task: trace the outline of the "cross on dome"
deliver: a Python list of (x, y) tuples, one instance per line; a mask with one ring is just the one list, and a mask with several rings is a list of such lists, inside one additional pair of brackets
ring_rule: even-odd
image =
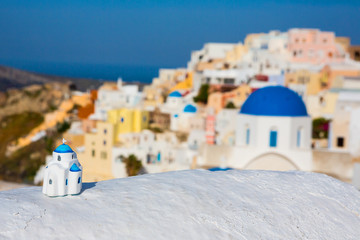
[(67, 142), (63, 137), (62, 143), (63, 141), (63, 145), (64, 144)]

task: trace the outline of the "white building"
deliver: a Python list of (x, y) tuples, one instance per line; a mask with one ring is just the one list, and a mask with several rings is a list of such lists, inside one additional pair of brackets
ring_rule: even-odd
[(305, 104), (297, 94), (291, 90), (280, 86), (273, 86), (260, 89), (251, 94), (242, 107), (240, 113), (237, 117), (235, 134), (236, 138), (235, 147), (227, 146), (208, 146), (204, 154), (204, 165), (220, 165), (219, 159), (223, 157), (227, 160), (227, 167), (242, 169), (286, 170), (297, 170), (312, 171), (311, 132), (311, 118), (308, 116)]
[(243, 83), (247, 83), (251, 77), (255, 75), (257, 73), (252, 69), (249, 68), (245, 69), (239, 69), (217, 70), (204, 70), (202, 74), (201, 83), (202, 84), (210, 84), (214, 85), (218, 84), (225, 85), (239, 85)]
[(89, 118), (95, 120), (100, 120), (105, 121), (107, 118), (107, 111), (114, 109), (119, 109), (124, 107), (131, 108), (136, 106), (142, 102), (143, 94), (139, 91), (139, 87), (136, 85), (127, 85), (123, 86), (121, 77), (117, 82), (116, 87), (111, 88), (109, 87), (101, 87), (98, 92), (98, 98), (95, 102), (95, 112)]
[(209, 60), (218, 59), (222, 59), (226, 57), (226, 53), (232, 50), (233, 50), (236, 45), (237, 44), (221, 43), (208, 43), (204, 45), (204, 46), (201, 50), (195, 51), (192, 52), (190, 61), (188, 63), (188, 70), (194, 70), (196, 66), (199, 62), (208, 62)]
[(360, 140), (359, 136), (360, 132), (360, 91), (349, 91), (345, 90), (339, 92), (335, 108), (334, 118), (330, 125), (329, 142), (329, 149), (334, 150), (348, 152), (354, 157), (360, 157)]
[(63, 140), (63, 144), (57, 147), (53, 152), (52, 160), (46, 167), (44, 173), (43, 187), (42, 191), (44, 194), (52, 197), (57, 196), (63, 196), (71, 194), (79, 194), (81, 190), (82, 186), (82, 167), (77, 159), (77, 155)]
[(235, 132), (236, 122), (236, 118), (238, 111), (237, 109), (223, 109), (216, 115), (215, 130), (217, 134), (216, 139), (216, 144), (221, 145), (225, 144), (234, 145), (235, 141), (233, 134)]
[(141, 161), (146, 173), (154, 173), (181, 170), (190, 169), (190, 164), (194, 156), (194, 151), (186, 146), (183, 146), (175, 140), (174, 142), (175, 133), (168, 133), (158, 134), (162, 137), (157, 137), (154, 133), (148, 130), (145, 130), (136, 136), (139, 138), (138, 143), (131, 146), (114, 147), (112, 151), (113, 161), (113, 173), (114, 177), (126, 177), (125, 165), (122, 160), (121, 156), (126, 157), (133, 154)]

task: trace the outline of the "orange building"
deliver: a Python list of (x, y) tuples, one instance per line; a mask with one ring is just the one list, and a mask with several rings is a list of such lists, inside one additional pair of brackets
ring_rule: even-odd
[(232, 90), (227, 92), (223, 92), (219, 91), (211, 93), (208, 98), (208, 107), (212, 107), (215, 111), (217, 113), (225, 107), (228, 103), (232, 102), (235, 106), (235, 107), (240, 108), (244, 102), (251, 93), (252, 91), (250, 86), (246, 84), (243, 84)]

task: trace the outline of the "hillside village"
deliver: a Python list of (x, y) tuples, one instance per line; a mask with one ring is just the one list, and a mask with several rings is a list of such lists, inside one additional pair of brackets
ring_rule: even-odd
[[(273, 31), (265, 33), (247, 35), (242, 43), (207, 43), (199, 51), (193, 51), (186, 68), (170, 69), (159, 69), (159, 76), (141, 90), (138, 85), (128, 85), (120, 78), (115, 82), (106, 82), (97, 89), (86, 91), (62, 90), (53, 110), (42, 112), (43, 120), (27, 132), (8, 142), (4, 151), (8, 157), (30, 145), (48, 138), (49, 129), (61, 129), (53, 137), (59, 141), (55, 145), (63, 138), (77, 152), (79, 160), (84, 168), (83, 181), (98, 181), (140, 174), (199, 168), (215, 171), (233, 169), (300, 170), (324, 173), (350, 183), (354, 177), (354, 169), (360, 161), (360, 69), (360, 47), (352, 46), (349, 38), (335, 36), (334, 32), (326, 32), (315, 29), (291, 29), (286, 32)], [(6, 109), (0, 108), (0, 113), (12, 111), (22, 106), (16, 104), (16, 98), (10, 93), (6, 101), (14, 101), (13, 106), (3, 105)], [(44, 108), (40, 101), (27, 107), (29, 112), (38, 112)], [(40, 183), (44, 166), (40, 167), (34, 180), (36, 184)], [(38, 89), (47, 85), (30, 88), (34, 99), (39, 99)], [(43, 154), (41, 164), (45, 164)]]

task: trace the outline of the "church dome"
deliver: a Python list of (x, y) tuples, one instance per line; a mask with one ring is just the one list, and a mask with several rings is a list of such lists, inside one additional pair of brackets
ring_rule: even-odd
[(170, 93), (169, 96), (170, 97), (182, 97), (182, 94), (178, 91), (174, 91)]
[(70, 153), (74, 152), (68, 145), (63, 143), (64, 144), (59, 145), (54, 151), (54, 152), (59, 153)]
[(276, 116), (293, 117), (297, 117), (308, 116), (307, 112), (306, 107), (300, 96), (295, 92), (285, 87), (279, 86), (269, 86), (257, 90), (250, 95), (243, 105), (240, 112), (242, 114), (256, 115), (263, 116)]
[(187, 104), (183, 110), (183, 112), (188, 113), (196, 113), (197, 112), (197, 108), (194, 106), (190, 104), (188, 104), (188, 106)]

